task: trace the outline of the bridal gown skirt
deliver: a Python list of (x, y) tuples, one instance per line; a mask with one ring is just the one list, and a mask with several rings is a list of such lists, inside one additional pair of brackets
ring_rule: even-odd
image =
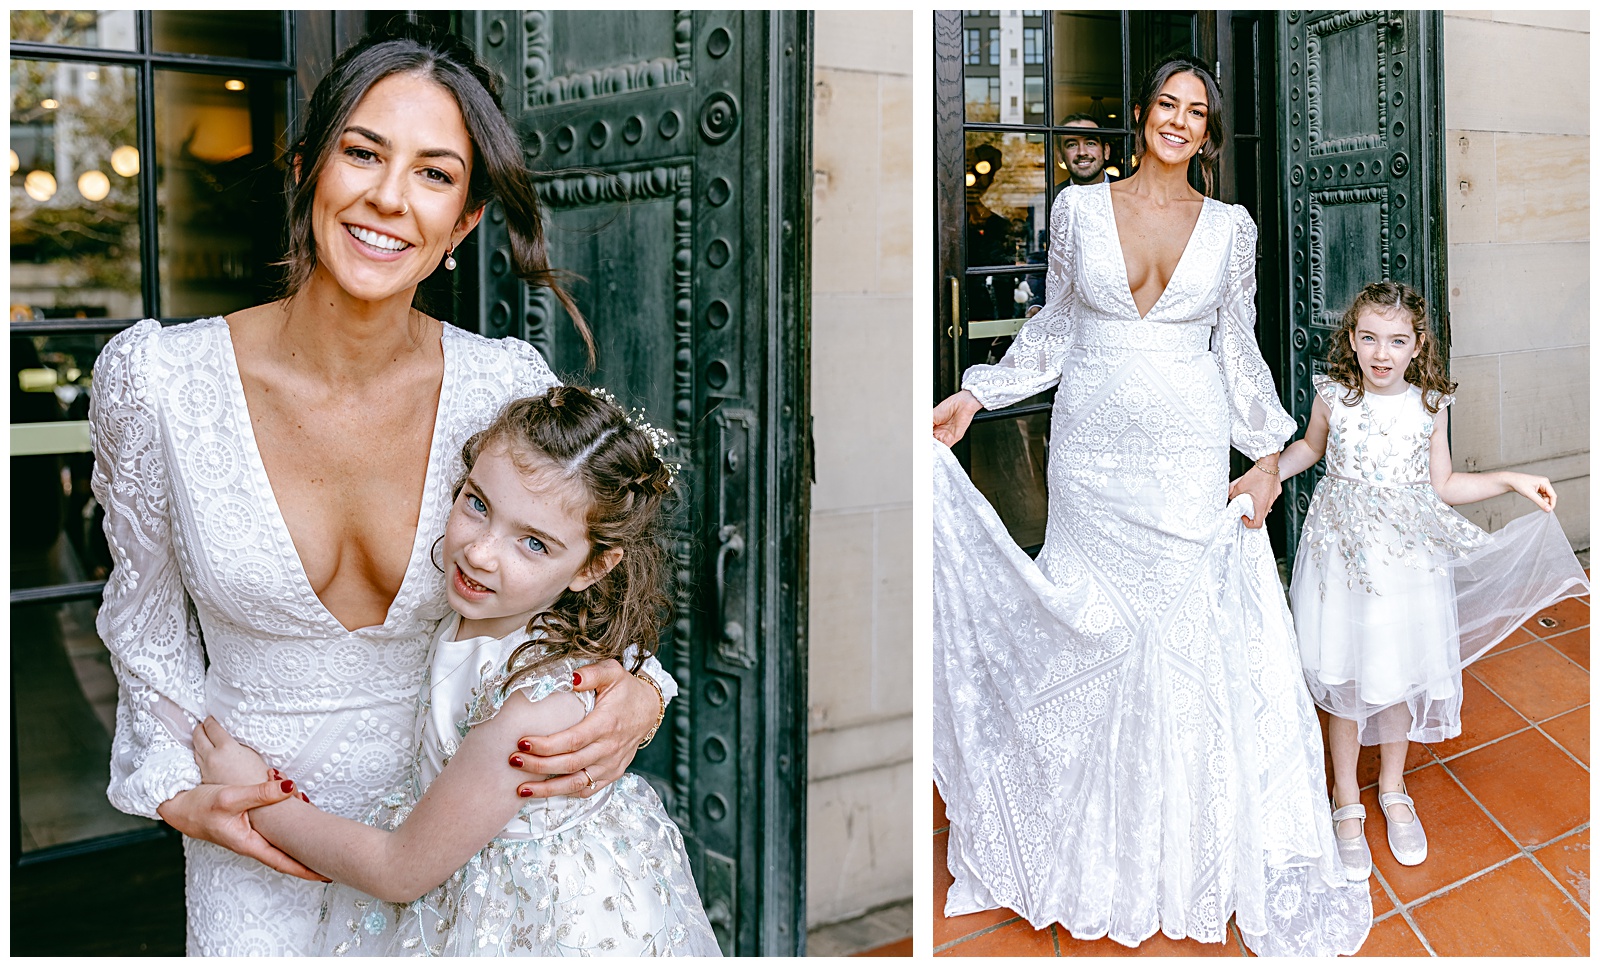
[(934, 773), (950, 817), (948, 916), (1001, 907), (1015, 910), (1037, 928), (1059, 921), (1078, 939), (1109, 938), (1133, 946), (1155, 934), (1222, 943), (1232, 915), (1251, 949), (1266, 955), (1345, 955), (1360, 948), (1372, 921), (1367, 883), (1347, 883), (1334, 844), (1318, 720), (1304, 685), (1291, 623), (1265, 531), (1245, 529), (1239, 518), (1249, 498), (1226, 505), (1229, 411), (1217, 366), (1202, 337), (1172, 352), (1079, 346), (1065, 360), (1051, 424), (1047, 537), (1036, 564), (1020, 550), (946, 448), (934, 445)]

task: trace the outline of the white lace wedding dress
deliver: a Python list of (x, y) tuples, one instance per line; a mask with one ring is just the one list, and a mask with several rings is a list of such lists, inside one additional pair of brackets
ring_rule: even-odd
[(1156, 932), (1221, 943), (1232, 915), (1251, 949), (1265, 955), (1347, 955), (1360, 947), (1372, 922), (1367, 883), (1347, 883), (1333, 841), (1318, 721), (1304, 686), (1292, 627), (1266, 534), (1239, 523), (1246, 497), (1226, 508), (1229, 441), (1251, 458), (1277, 451), (1293, 431), (1254, 340), (1255, 228), (1244, 209), (1208, 199), (1165, 292), (1142, 320), (1130, 295), (1108, 185), (1065, 188), (1053, 204), (1046, 307), (1025, 324), (1000, 364), (969, 368), (963, 384), (991, 409), (1058, 385), (1050, 427), (1046, 534), (1037, 562), (1029, 561), (944, 446), (934, 444), (934, 774), (950, 816), (948, 916), (1005, 906), (1040, 928), (1059, 921), (1076, 937), (1136, 945)]
[[(403, 776), (415, 746), (415, 703), (433, 632), (448, 611), (442, 576), (430, 561), (430, 549), (444, 528), (463, 443), (513, 397), (538, 393), (558, 382), (536, 349), (515, 339), (491, 340), (444, 325), (444, 376), (411, 561), (383, 624), (348, 631), (327, 611), (310, 586), (272, 492), (256, 443), (226, 321), (215, 318), (167, 328), (147, 320), (111, 339), (96, 363), (90, 420), (95, 462), (93, 481), (114, 563), (96, 624), (120, 683), (108, 798), (119, 810), (155, 819), (158, 805), (200, 781), (190, 748), (192, 726), (207, 713), (287, 775), (324, 810), (355, 819)], [(190, 955), (306, 954), (315, 930), (323, 885), (286, 876), (211, 843), (185, 838)], [(649, 667), (670, 697), (677, 687), (653, 660)]]

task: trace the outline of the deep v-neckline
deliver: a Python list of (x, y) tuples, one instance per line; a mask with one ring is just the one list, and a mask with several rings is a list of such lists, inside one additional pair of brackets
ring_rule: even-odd
[(409, 586), (413, 584), (423, 533), (423, 526), (436, 485), (434, 450), (440, 439), (446, 409), (450, 405), (452, 356), (446, 325), (441, 330), (441, 349), (443, 357), (443, 377), (429, 445), (428, 458), (410, 552), (400, 585), (385, 609), (384, 620), (380, 623), (350, 628), (335, 616), (315, 591), (280, 506), (257, 441), (229, 324), (225, 317), (218, 317), (221, 322), (224, 355), (235, 403), (235, 418), (250, 461), (250, 473), (258, 475), (256, 483), (265, 485), (270, 523), (287, 549), (300, 589), (313, 609), (344, 634), (391, 627), (395, 619), (395, 604), (404, 597)]
[(1201, 209), (1191, 229), (1179, 258), (1174, 265), (1165, 285), (1158, 297), (1144, 313), (1140, 315), (1132, 289), (1126, 259), (1118, 226), (1110, 186), (1112, 182), (1106, 181), (1104, 185), (1105, 197), (1114, 243), (1123, 277), (1122, 292), (1127, 296), (1129, 304), (1138, 320), (1144, 321), (1161, 305), (1186, 261), (1207, 211), (1207, 205), (1214, 200), (1203, 195)]

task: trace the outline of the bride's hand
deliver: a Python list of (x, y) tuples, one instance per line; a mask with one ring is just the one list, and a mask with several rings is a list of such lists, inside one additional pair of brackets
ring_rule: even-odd
[(626, 672), (618, 661), (609, 660), (577, 670), (574, 688), (578, 691), (597, 690), (596, 707), (576, 725), (548, 736), (524, 736), (510, 763), (523, 771), (548, 778), (522, 783), (518, 792), (541, 798), (556, 796), (589, 797), (622, 776), (650, 731), (656, 727), (662, 712), (661, 696), (655, 687)]
[(983, 406), (972, 393), (966, 390), (961, 391), (945, 399), (935, 407), (932, 414), (934, 437), (947, 446), (954, 446), (965, 434), (974, 416)]
[(203, 784), (178, 794), (158, 807), (158, 814), (170, 825), (191, 838), (202, 839), (258, 861), (279, 872), (317, 882), (330, 882), (274, 846), (252, 828), (249, 817), (250, 810), (282, 801), (293, 796), (296, 788), (290, 780), (271, 780), (247, 785)]
[[(1242, 492), (1251, 495), (1256, 512), (1255, 517), (1241, 517), (1248, 528), (1259, 529), (1282, 489), (1279, 476), (1255, 466), (1230, 484), (1228, 495), (1230, 501)], [(1278, 454), (1274, 453), (1262, 458), (1258, 463), (1266, 463), (1275, 470)]]

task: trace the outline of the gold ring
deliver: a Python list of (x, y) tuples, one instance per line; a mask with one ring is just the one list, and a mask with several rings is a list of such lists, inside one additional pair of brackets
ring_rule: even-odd
[(595, 786), (595, 782), (588, 772), (586, 768), (579, 770), (583, 773), (587, 780), (587, 788), (592, 788)]

